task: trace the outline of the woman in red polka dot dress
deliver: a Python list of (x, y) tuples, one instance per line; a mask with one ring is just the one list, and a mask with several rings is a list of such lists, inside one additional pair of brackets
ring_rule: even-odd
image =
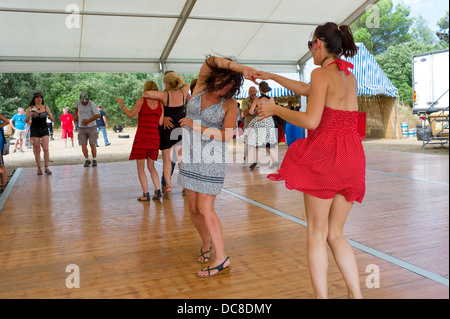
[(357, 82), (355, 77), (348, 69), (354, 66), (338, 57), (342, 56), (353, 57), (358, 52), (349, 26), (338, 26), (332, 22), (316, 28), (312, 41), (308, 45), (316, 65), (322, 66), (311, 73), (311, 84), (290, 80), (274, 74), (259, 72), (259, 78), (264, 80), (272, 79), (294, 92), (309, 97), (306, 112), (297, 112), (272, 104), (258, 105), (258, 116), (265, 117), (276, 115), (294, 125), (311, 130), (308, 138), (299, 140), (290, 146), (278, 173), (267, 176), (276, 181), (284, 180), (287, 188), (303, 192), (308, 225), (307, 229), (308, 243), (308, 262), (314, 291), (317, 298), (328, 298), (327, 272), (328, 268), (327, 243), (330, 247), (337, 264), (345, 280), (350, 298), (361, 298), (358, 270), (355, 256), (352, 248), (343, 235), (343, 227), (354, 202), (362, 202), (365, 192), (365, 175), (366, 161), (361, 139), (357, 131), (358, 114), (357, 93)]

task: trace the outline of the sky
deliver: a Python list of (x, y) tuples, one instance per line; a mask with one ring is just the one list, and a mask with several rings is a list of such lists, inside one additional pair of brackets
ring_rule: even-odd
[(403, 1), (407, 5), (411, 8), (411, 15), (415, 17), (421, 16), (427, 20), (429, 26), (432, 31), (438, 31), (439, 27), (437, 26), (437, 22), (445, 15), (445, 11), (449, 10), (449, 0), (393, 0), (394, 5)]

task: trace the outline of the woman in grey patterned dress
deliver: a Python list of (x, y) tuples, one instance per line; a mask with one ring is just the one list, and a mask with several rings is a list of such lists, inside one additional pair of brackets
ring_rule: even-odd
[(209, 57), (201, 68), (196, 86), (191, 99), (187, 107), (186, 117), (179, 122), (184, 127), (183, 138), (183, 156), (180, 171), (181, 184), (187, 191), (192, 220), (203, 242), (198, 260), (201, 263), (208, 263), (210, 259), (210, 252), (213, 246), (215, 250), (215, 258), (211, 265), (197, 273), (199, 277), (203, 278), (216, 276), (228, 272), (230, 268), (230, 261), (225, 251), (221, 223), (215, 212), (215, 200), (223, 186), (225, 175), (227, 142), (233, 138), (238, 109), (237, 103), (233, 98), (239, 91), (244, 78), (254, 80), (257, 73), (255, 69), (243, 66), (230, 60), (214, 57)]

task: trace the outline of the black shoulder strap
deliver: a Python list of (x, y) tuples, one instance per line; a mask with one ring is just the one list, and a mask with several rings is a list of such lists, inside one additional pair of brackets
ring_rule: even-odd
[(183, 96), (183, 107), (186, 103), (186, 98), (182, 90), (181, 91), (181, 92)]

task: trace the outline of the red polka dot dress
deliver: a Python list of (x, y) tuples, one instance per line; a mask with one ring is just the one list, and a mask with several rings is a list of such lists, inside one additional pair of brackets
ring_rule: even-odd
[(272, 174), (267, 177), (278, 182), (284, 180), (288, 189), (294, 189), (321, 199), (329, 199), (334, 198), (336, 194), (341, 194), (350, 202), (356, 201), (361, 203), (365, 193), (365, 177), (366, 161), (361, 139), (357, 131), (358, 121), (358, 112), (336, 110), (325, 106), (320, 124), (315, 131), (310, 131), (308, 138), (298, 140), (289, 147), (279, 170), (276, 174)]

